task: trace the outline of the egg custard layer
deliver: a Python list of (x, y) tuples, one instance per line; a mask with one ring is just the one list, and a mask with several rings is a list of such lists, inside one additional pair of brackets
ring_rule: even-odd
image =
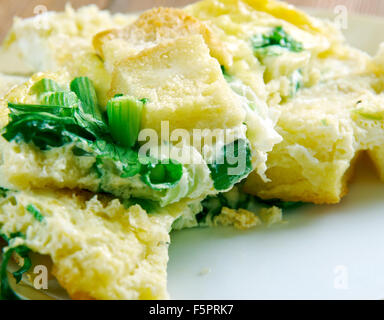
[[(233, 225), (240, 229), (282, 222), (281, 209), (296, 202), (337, 203), (346, 192), (347, 181), (359, 152), (368, 150), (381, 173), (384, 154), (382, 146), (382, 55), (375, 59), (347, 44), (337, 26), (312, 17), (282, 2), (270, 0), (203, 0), (183, 9), (163, 8), (152, 9), (137, 17), (102, 12), (91, 6), (75, 11), (68, 6), (65, 12), (16, 21), (0, 51), (0, 57), (10, 61), (2, 72), (31, 76), (28, 81), (9, 90), (8, 84), (4, 85), (5, 95), (0, 103), (0, 124), (2, 128), (0, 140), (0, 232), (8, 244), (4, 251), (2, 277), (6, 279), (6, 266), (11, 257), (18, 257), (22, 267), (15, 275), (17, 281), (27, 269), (29, 251), (49, 256), (53, 263), (52, 273), (73, 299), (167, 299), (166, 280), (170, 229), (198, 226)], [(265, 208), (256, 215), (259, 199), (276, 199), (279, 207)], [(3, 280), (2, 295), (10, 298), (19, 298)]]

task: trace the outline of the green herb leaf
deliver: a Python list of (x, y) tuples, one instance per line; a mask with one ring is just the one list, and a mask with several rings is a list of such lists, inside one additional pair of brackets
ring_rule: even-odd
[(43, 215), (41, 213), (33, 204), (29, 204), (26, 208), (27, 211), (32, 214), (35, 219), (40, 222), (41, 222), (45, 219)]
[(97, 140), (91, 146), (95, 153), (97, 158), (97, 169), (101, 175), (106, 170), (110, 170), (111, 167), (118, 171), (122, 178), (127, 178), (132, 177), (140, 173), (142, 169), (141, 163), (139, 161), (137, 152), (131, 149), (126, 149), (113, 144), (107, 142), (103, 140)]
[(141, 122), (144, 103), (129, 96), (118, 96), (108, 101), (107, 109), (109, 124), (111, 133), (116, 142), (122, 146), (127, 147), (132, 147), (136, 144), (141, 126)]
[(211, 176), (214, 182), (215, 189), (220, 191), (229, 189), (248, 175), (252, 171), (251, 152), (248, 142), (242, 139), (239, 139), (230, 144), (224, 146), (218, 157), (214, 163), (209, 165), (211, 172)]

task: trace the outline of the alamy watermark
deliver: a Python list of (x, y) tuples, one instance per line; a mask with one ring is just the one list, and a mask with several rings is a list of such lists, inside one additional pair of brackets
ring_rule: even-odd
[(335, 6), (333, 11), (335, 15), (334, 22), (340, 29), (344, 30), (348, 29), (348, 9), (346, 6), (342, 5), (338, 5), (336, 6)]
[(334, 279), (333, 284), (334, 288), (338, 290), (345, 290), (349, 289), (349, 275), (348, 268), (344, 265), (338, 265), (334, 267), (333, 271), (334, 275)]
[(238, 175), (245, 171), (248, 159), (248, 153), (244, 151), (244, 144), (235, 142), (241, 139), (246, 140), (244, 130), (244, 128), (226, 129), (194, 129), (191, 131), (184, 129), (178, 129), (170, 130), (170, 125), (169, 121), (162, 121), (160, 132), (153, 129), (144, 129), (139, 132), (138, 140), (141, 145), (139, 149), (139, 161), (146, 166), (150, 160), (153, 164), (153, 159), (166, 164), (173, 160), (185, 165), (191, 164), (196, 165), (205, 163), (208, 164), (227, 164), (231, 166), (228, 171), (228, 175)]

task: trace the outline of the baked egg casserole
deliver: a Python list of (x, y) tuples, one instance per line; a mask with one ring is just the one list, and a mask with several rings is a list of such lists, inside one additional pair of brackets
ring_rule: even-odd
[[(270, 0), (204, 0), (182, 8), (155, 8), (138, 15), (109, 13), (91, 5), (74, 11), (69, 5), (64, 12), (53, 12), (27, 19), (16, 19), (0, 49), (0, 234), (4, 243), (1, 271), (1, 299), (23, 299), (10, 279), (29, 284), (33, 283), (31, 255), (44, 256), (51, 261), (50, 273), (72, 299), (134, 300), (168, 299), (167, 284), (168, 249), (171, 230), (198, 227), (232, 226), (241, 230), (283, 222), (283, 210), (305, 202), (319, 204), (338, 203), (347, 192), (347, 185), (359, 154), (367, 152), (377, 167), (380, 177), (384, 180), (384, 98), (383, 93), (384, 49), (372, 57), (348, 44), (336, 24), (312, 17), (284, 2)], [(19, 267), (10, 275), (8, 266), (14, 262)]]

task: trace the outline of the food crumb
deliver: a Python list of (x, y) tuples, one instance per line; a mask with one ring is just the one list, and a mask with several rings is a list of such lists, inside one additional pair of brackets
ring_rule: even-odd
[(263, 223), (267, 225), (268, 227), (278, 223), (283, 223), (283, 216), (282, 209), (275, 206), (274, 206), (270, 208), (265, 208), (261, 209), (259, 214)]

